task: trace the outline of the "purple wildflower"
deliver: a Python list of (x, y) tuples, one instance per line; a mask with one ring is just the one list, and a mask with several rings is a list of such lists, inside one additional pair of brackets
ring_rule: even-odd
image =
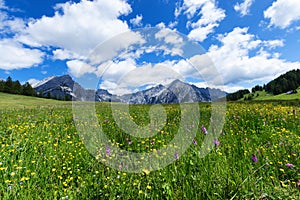
[(297, 185), (300, 186), (300, 180), (298, 180)]
[(258, 162), (258, 159), (256, 155), (254, 154), (253, 153), (251, 158), (253, 162)]
[(290, 168), (294, 167), (294, 165), (290, 163), (287, 163), (285, 166), (289, 168)]
[(214, 138), (214, 144), (217, 146), (221, 145), (220, 144), (220, 140), (219, 142), (217, 138)]
[(203, 133), (206, 134), (207, 134), (207, 130), (205, 126), (203, 124), (201, 128)]
[(179, 159), (179, 155), (176, 151), (174, 154), (175, 159), (178, 160)]
[(119, 170), (122, 171), (122, 165), (120, 163), (119, 168)]
[(193, 144), (196, 145), (197, 145), (197, 142), (194, 138), (193, 140)]
[(154, 145), (154, 141), (152, 140), (150, 140), (150, 142), (153, 146)]
[(109, 146), (107, 144), (106, 149), (106, 155), (109, 156), (111, 155), (111, 150)]

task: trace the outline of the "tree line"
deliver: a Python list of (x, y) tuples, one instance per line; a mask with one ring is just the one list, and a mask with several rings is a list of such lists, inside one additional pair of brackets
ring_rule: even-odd
[(14, 82), (10, 76), (5, 80), (0, 80), (0, 92), (2, 92), (11, 94), (24, 95), (29, 96), (33, 96), (41, 98), (53, 99), (58, 100), (71, 101), (71, 96), (69, 95), (65, 95), (65, 96), (60, 98), (56, 96), (52, 96), (50, 92), (48, 92), (45, 94), (41, 92), (37, 93), (33, 87), (27, 82), (25, 84), (21, 85), (21, 83), (17, 80), (15, 81)]
[(244, 97), (244, 95), (248, 94), (251, 92), (247, 89), (242, 89), (244, 90), (238, 90), (237, 92), (231, 93), (226, 96), (227, 101), (236, 101)]
[(296, 69), (298, 70), (293, 70), (286, 73), (271, 81), (266, 85), (265, 90), (266, 92), (271, 93), (275, 95), (288, 92), (296, 92), (296, 90), (300, 85), (300, 69)]
[[(246, 95), (250, 93), (249, 89), (239, 90), (233, 93), (228, 94), (226, 97), (228, 101), (236, 101), (243, 98), (245, 100), (252, 100), (254, 96), (254, 93), (258, 91), (266, 91), (266, 92), (274, 95), (278, 95), (278, 94), (290, 92), (291, 93), (297, 93), (296, 89), (300, 86), (300, 69), (296, 69), (298, 70), (293, 70), (286, 73), (269, 82), (268, 84), (264, 84), (263, 86), (258, 85), (254, 86), (251, 90), (252, 94), (250, 95)], [(259, 93), (257, 93), (258, 97)]]
[(27, 81), (25, 84), (21, 85), (21, 83), (17, 80), (15, 81), (14, 82), (10, 76), (5, 80), (0, 80), (0, 92), (8, 93), (13, 94), (23, 95), (30, 96), (37, 96), (37, 94), (30, 84)]

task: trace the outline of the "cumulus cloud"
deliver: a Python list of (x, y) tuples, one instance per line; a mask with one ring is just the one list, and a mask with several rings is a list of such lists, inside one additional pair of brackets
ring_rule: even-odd
[(155, 34), (155, 38), (161, 41), (163, 45), (159, 48), (163, 49), (165, 54), (178, 55), (182, 55), (183, 53), (182, 46), (184, 45), (183, 38), (176, 32), (175, 31), (168, 28), (163, 27), (162, 29)]
[(12, 34), (14, 35), (22, 31), (25, 27), (25, 23), (22, 19), (8, 16), (7, 13), (3, 12), (0, 11), (0, 34)]
[(30, 21), (26, 29), (18, 39), (20, 41), (28, 45), (39, 47), (44, 46), (57, 48), (80, 55), (86, 55), (99, 44), (113, 36), (129, 30), (127, 23), (117, 18), (122, 15), (126, 15), (131, 12), (131, 7), (126, 1), (120, 0), (112, 0), (108, 1), (102, 0), (96, 0), (94, 1), (82, 1), (78, 3), (70, 2), (56, 5), (55, 10), (56, 9), (55, 15), (51, 17), (43, 16), (42, 18)]
[[(237, 27), (231, 32), (219, 36), (218, 39), (221, 43), (221, 46), (212, 45), (209, 49), (208, 54), (221, 74), (226, 85), (231, 84), (236, 84), (247, 81), (252, 82), (259, 80), (269, 81), (271, 76), (272, 77), (279, 74), (299, 67), (300, 63), (298, 62), (289, 62), (279, 58), (278, 53), (268, 50), (283, 45), (283, 41), (278, 40), (264, 41), (258, 39), (253, 35), (248, 33), (248, 28), (241, 28)], [(256, 52), (256, 54), (250, 57), (250, 51)]]
[(55, 60), (59, 60), (74, 59), (79, 59), (81, 58), (82, 59), (86, 57), (83, 57), (71, 51), (60, 49), (55, 49), (57, 50), (53, 50), (53, 59)]
[(242, 15), (240, 16), (244, 16), (248, 14), (249, 14), (251, 5), (253, 4), (254, 0), (244, 0), (244, 2), (235, 4), (234, 8), (236, 12), (238, 12)]
[[(0, 69), (8, 70), (24, 68), (29, 68), (36, 65), (41, 63), (43, 61), (44, 53), (36, 49), (25, 48), (22, 44), (13, 39), (13, 37), (21, 32), (25, 28), (25, 23), (22, 19), (11, 16), (10, 17), (7, 13), (10, 9), (5, 5), (4, 1), (0, 0)], [(8, 34), (11, 38), (6, 38)]]
[(278, 1), (274, 1), (272, 5), (264, 11), (264, 17), (268, 19), (270, 19), (270, 26), (275, 26), (279, 27), (283, 29), (291, 25), (291, 23), (300, 19), (300, 5), (299, 1), (295, 0), (276, 0)]
[(142, 35), (138, 32), (128, 31), (103, 43), (95, 48), (89, 56), (89, 59), (92, 64), (99, 64), (108, 60), (112, 59), (116, 56), (121, 55), (126, 52), (129, 48), (135, 48), (131, 46), (134, 45), (142, 45), (145, 41)]
[(26, 48), (17, 42), (11, 39), (3, 39), (5, 40), (0, 40), (0, 69), (9, 70), (23, 68), (29, 68), (35, 65), (39, 64), (43, 61), (44, 53), (40, 51), (39, 50)]
[(67, 65), (70, 73), (74, 76), (78, 78), (87, 73), (94, 73), (96, 69), (92, 66), (82, 61), (78, 60), (70, 60), (72, 61), (67, 61)]
[(130, 23), (134, 26), (142, 26), (142, 19), (143, 19), (142, 15), (136, 15), (136, 17), (132, 19), (130, 19)]
[(9, 9), (5, 4), (4, 0), (0, 0), (0, 9), (5, 10), (9, 10)]
[[(192, 1), (188, 0), (184, 0), (183, 5), (175, 10), (175, 16), (177, 16), (182, 12), (187, 15), (189, 21), (187, 22), (187, 26), (192, 28), (192, 29), (188, 35), (189, 38), (198, 41), (202, 42), (201, 41), (205, 40), (210, 33), (214, 32), (214, 28), (218, 27), (219, 26), (219, 22), (223, 20), (224, 19), (226, 15), (224, 10), (217, 7), (216, 4), (215, 0)], [(191, 21), (191, 19), (196, 16), (198, 19), (198, 16), (202, 16), (195, 22)]]
[(160, 84), (165, 84), (170, 82), (176, 79), (183, 79), (183, 76), (171, 67), (176, 63), (171, 61), (167, 61), (160, 63), (153, 64), (151, 63), (146, 63), (142, 65), (138, 65), (133, 59), (129, 59), (124, 61), (116, 62), (111, 61), (100, 66), (99, 67), (99, 72), (101, 72), (101, 76), (102, 82), (100, 86), (102, 88), (109, 89), (109, 91), (115, 94), (121, 94), (133, 92), (142, 86), (154, 86)]

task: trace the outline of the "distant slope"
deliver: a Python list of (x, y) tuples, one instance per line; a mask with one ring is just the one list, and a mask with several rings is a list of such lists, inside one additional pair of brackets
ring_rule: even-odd
[(292, 91), (296, 89), (300, 86), (300, 69), (296, 69), (298, 70), (293, 70), (289, 71), (286, 73), (281, 75), (275, 79), (271, 81), (266, 85), (265, 90), (268, 93), (276, 95), (288, 92), (288, 91)]
[(15, 95), (11, 94), (3, 93), (0, 92), (0, 109), (6, 109), (25, 108), (29, 108), (47, 106), (54, 106), (71, 105), (71, 102), (61, 101), (56, 100), (48, 99), (33, 97), (26, 96), (20, 95)]
[(281, 75), (268, 83), (266, 85), (262, 86), (257, 85), (250, 90), (253, 92), (249, 92), (251, 91), (247, 89), (237, 91), (226, 95), (226, 99), (229, 101), (233, 101), (254, 100), (295, 100), (299, 99), (300, 101), (300, 69), (297, 69), (286, 72), (286, 73)]
[(245, 97), (247, 99), (249, 95), (252, 95), (252, 100), (285, 100), (300, 100), (300, 86), (297, 90), (297, 93), (293, 94), (288, 94), (284, 93), (276, 95), (270, 94), (264, 91), (258, 91), (254, 93), (248, 94), (246, 95), (242, 98), (239, 100), (244, 100)]

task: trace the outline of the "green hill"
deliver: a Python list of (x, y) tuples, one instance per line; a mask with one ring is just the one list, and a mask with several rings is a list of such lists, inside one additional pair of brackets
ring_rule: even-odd
[(227, 101), (233, 101), (256, 100), (300, 100), (300, 69), (296, 69), (298, 70), (292, 70), (285, 73), (276, 78), (265, 85), (265, 83), (263, 86), (257, 85), (252, 88), (251, 91), (247, 89), (241, 90), (231, 93), (226, 96)]
[(271, 94), (266, 92), (267, 91), (257, 91), (254, 93), (247, 94), (242, 98), (239, 100), (249, 99), (247, 98), (251, 95), (252, 96), (252, 100), (298, 100), (296, 99), (300, 100), (300, 86), (296, 91), (298, 92), (294, 94), (288, 94), (284, 93), (276, 95)]
[(19, 95), (15, 95), (11, 94), (3, 93), (0, 92), (0, 109), (6, 109), (25, 108), (41, 107), (46, 106), (56, 106), (71, 105), (71, 102), (65, 101), (61, 101), (50, 99), (40, 98), (27, 96)]

